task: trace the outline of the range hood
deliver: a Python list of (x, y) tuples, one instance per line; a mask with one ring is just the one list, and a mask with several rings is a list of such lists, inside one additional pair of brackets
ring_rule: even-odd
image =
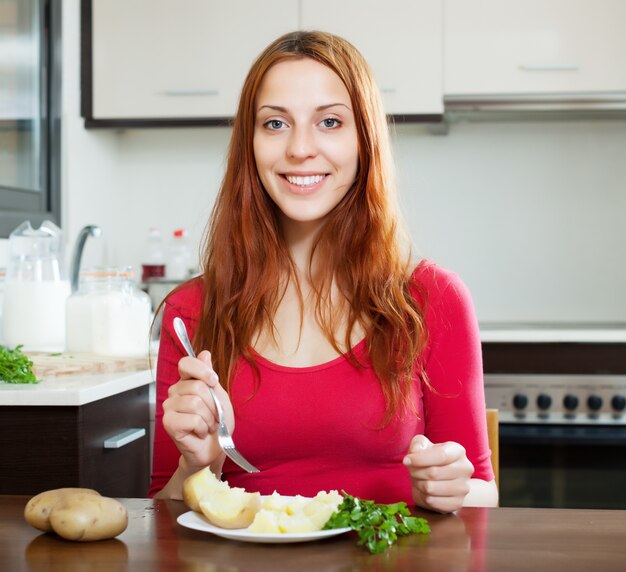
[(513, 94), (452, 94), (444, 96), (444, 115), (447, 120), (475, 120), (568, 119), (626, 119), (626, 92), (591, 92), (587, 93)]

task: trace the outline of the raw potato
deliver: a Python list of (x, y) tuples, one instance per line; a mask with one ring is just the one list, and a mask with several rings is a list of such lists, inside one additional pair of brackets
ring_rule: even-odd
[(62, 488), (43, 492), (30, 499), (25, 508), (24, 516), (27, 523), (36, 528), (45, 532), (52, 531), (49, 518), (51, 510), (57, 503), (65, 498), (69, 495), (78, 494), (88, 494), (100, 496), (98, 492), (92, 489), (80, 488)]
[(115, 499), (99, 496), (79, 494), (68, 496), (53, 508), (50, 517), (50, 522), (53, 530), (60, 536), (68, 540), (83, 541), (89, 541), (113, 538), (125, 530), (128, 524), (128, 516), (126, 508)]
[(42, 493), (31, 499), (25, 509), (25, 518), (28, 523), (37, 528), (46, 532), (52, 531), (65, 539), (77, 541), (88, 541), (106, 539), (115, 537), (126, 529), (128, 524), (128, 516), (126, 508), (115, 499), (101, 496), (98, 492), (90, 489), (57, 489)]

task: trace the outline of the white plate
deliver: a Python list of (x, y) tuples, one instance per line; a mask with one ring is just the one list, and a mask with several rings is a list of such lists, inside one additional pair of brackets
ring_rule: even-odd
[(301, 533), (268, 534), (251, 532), (246, 529), (226, 529), (209, 524), (198, 512), (190, 511), (181, 515), (177, 518), (177, 522), (184, 527), (210, 533), (224, 538), (246, 542), (265, 543), (289, 543), (313, 541), (331, 537), (345, 533), (351, 530), (350, 528), (341, 528), (311, 532)]

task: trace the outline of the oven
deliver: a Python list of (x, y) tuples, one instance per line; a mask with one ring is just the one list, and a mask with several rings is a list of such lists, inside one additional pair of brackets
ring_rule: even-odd
[(502, 346), (483, 352), (485, 360), (485, 388), (487, 407), (499, 409), (500, 506), (528, 507), (626, 509), (626, 345), (614, 344), (601, 348), (594, 344), (552, 344), (518, 346), (511, 344), (508, 348), (508, 359), (494, 359), (494, 354), (502, 358)]

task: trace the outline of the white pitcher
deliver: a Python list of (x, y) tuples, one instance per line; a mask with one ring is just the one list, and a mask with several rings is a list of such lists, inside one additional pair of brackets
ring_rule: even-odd
[(32, 228), (30, 221), (25, 221), (12, 232), (9, 238), (9, 256), (6, 274), (3, 307), (3, 339), (6, 346), (11, 347), (22, 345), (26, 351), (63, 351), (65, 347), (65, 305), (71, 289), (64, 264), (62, 230), (53, 223), (45, 220), (37, 230)]

